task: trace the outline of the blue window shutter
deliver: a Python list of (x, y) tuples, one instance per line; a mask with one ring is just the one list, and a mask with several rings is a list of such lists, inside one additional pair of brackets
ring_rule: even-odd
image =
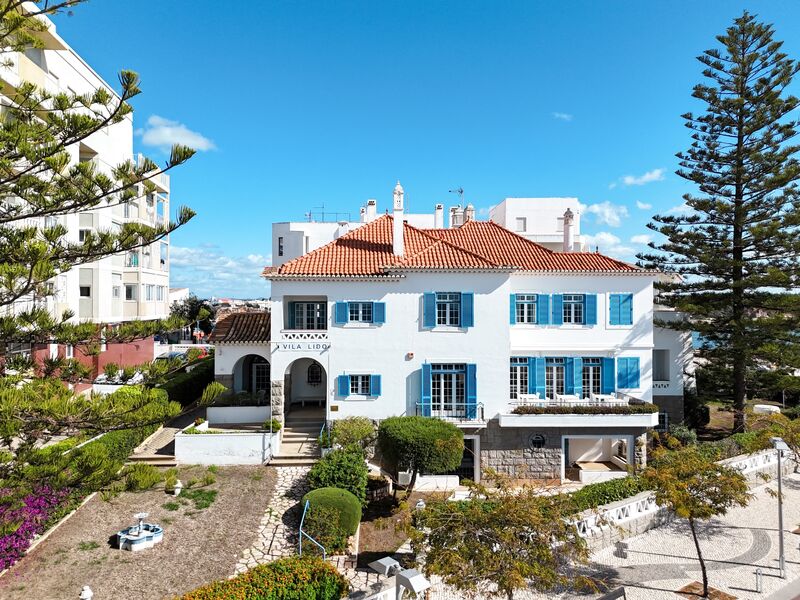
[(347, 375), (339, 375), (337, 379), (338, 386), (338, 395), (345, 397), (349, 396), (350, 388), (350, 377)]
[(615, 372), (615, 362), (614, 358), (602, 358), (601, 376), (602, 380), (601, 385), (601, 390), (603, 394), (610, 394), (616, 391)]
[(633, 318), (632, 309), (633, 294), (625, 294), (620, 296), (620, 325), (632, 325)]
[(594, 294), (588, 294), (584, 296), (585, 305), (584, 308), (584, 319), (586, 325), (597, 325), (597, 296)]
[(540, 398), (545, 398), (546, 391), (545, 372), (545, 357), (539, 357), (534, 359), (536, 364), (535, 372), (536, 376), (536, 387), (535, 392), (539, 392)]
[(582, 358), (572, 358), (573, 366), (573, 394), (581, 398), (583, 397), (583, 389), (582, 385), (583, 381), (583, 371)]
[(431, 416), (431, 365), (427, 363), (422, 365), (421, 374), (421, 412), (422, 416)]
[(373, 324), (381, 324), (385, 323), (385, 302), (373, 302), (372, 319)]
[(465, 392), (466, 400), (466, 419), (475, 419), (477, 415), (477, 389), (476, 364), (466, 364), (466, 388)]
[(537, 304), (536, 315), (538, 324), (549, 324), (549, 302), (550, 298), (549, 295), (539, 294), (537, 297)]
[(532, 357), (528, 357), (528, 387), (527, 394), (535, 394), (537, 390), (537, 380), (536, 363), (536, 359)]
[(611, 294), (609, 298), (609, 325), (620, 325), (620, 294)]
[(632, 357), (628, 359), (628, 388), (640, 388), (640, 366), (638, 357)]
[(563, 295), (559, 294), (554, 294), (552, 297), (552, 324), (557, 325), (563, 324)]
[(381, 375), (370, 375), (370, 396), (381, 396)]
[(565, 394), (574, 394), (574, 358), (565, 358), (565, 372), (564, 374), (565, 384), (564, 386)]
[(334, 316), (334, 320), (335, 324), (340, 325), (346, 324), (349, 320), (349, 306), (347, 302), (336, 302), (335, 305)]
[(516, 294), (510, 294), (510, 313), (509, 315), (510, 319), (509, 321), (511, 325), (516, 324)]
[(474, 327), (474, 294), (470, 292), (466, 293), (461, 293), (461, 327)]
[(289, 311), (288, 317), (289, 329), (295, 329), (296, 324), (295, 321), (295, 302), (290, 302), (286, 304)]
[(433, 328), (436, 324), (436, 306), (435, 293), (423, 293), (423, 326), (427, 328)]
[(629, 379), (629, 358), (621, 358), (623, 357), (617, 359), (617, 381), (618, 387), (623, 389), (630, 388)]

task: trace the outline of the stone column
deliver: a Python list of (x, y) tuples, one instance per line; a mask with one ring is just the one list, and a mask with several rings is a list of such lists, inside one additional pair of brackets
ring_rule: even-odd
[(284, 401), (284, 387), (282, 382), (271, 381), (270, 402), (272, 417), (283, 423), (284, 419), (283, 405)]
[(634, 466), (637, 471), (646, 467), (647, 463), (647, 434), (645, 433), (635, 438), (634, 457)]

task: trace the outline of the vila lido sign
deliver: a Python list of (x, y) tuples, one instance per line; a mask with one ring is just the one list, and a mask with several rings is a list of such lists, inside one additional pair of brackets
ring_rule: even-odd
[(330, 342), (281, 342), (276, 345), (276, 349), (280, 351), (324, 351), (330, 349)]

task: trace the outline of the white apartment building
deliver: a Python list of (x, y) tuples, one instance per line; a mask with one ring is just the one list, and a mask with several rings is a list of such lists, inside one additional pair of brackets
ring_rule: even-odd
[[(659, 424), (659, 412), (641, 413), (629, 406), (662, 400), (654, 394), (654, 325), (653, 284), (658, 274), (596, 253), (550, 250), (492, 221), (476, 221), (467, 210), (463, 222), (452, 227), (420, 228), (407, 223), (403, 208), (403, 188), (395, 187), (393, 213), (371, 219), (323, 246), (263, 271), (272, 286), (272, 312), (223, 320), (215, 333), (217, 379), (235, 390), (269, 391), (275, 415), (280, 417), (310, 405), (323, 406), (327, 422), (356, 414), (379, 420), (393, 415), (416, 414), (451, 420), (464, 430), (466, 451), (459, 475), (477, 478), (486, 466), (519, 478), (593, 480), (624, 475), (628, 465), (645, 460), (642, 435)], [(683, 367), (668, 369), (670, 391), (683, 388)], [(513, 414), (518, 404), (535, 405), (541, 414)], [(590, 415), (578, 410), (588, 403), (595, 407)], [(663, 406), (662, 423), (675, 406)], [(562, 233), (562, 241), (573, 239), (568, 231)], [(675, 354), (676, 363), (688, 357)]]
[[(23, 309), (35, 302), (43, 302), (59, 316), (67, 307), (75, 313), (73, 320), (113, 323), (137, 319), (156, 319), (169, 315), (169, 240), (165, 239), (149, 246), (82, 265), (59, 275), (49, 283), (54, 295), (44, 299), (28, 298), (21, 300), (15, 309)], [(102, 87), (118, 99), (117, 93), (57, 34), (55, 25), (47, 19), (48, 30), (41, 34), (46, 46), (42, 49), (30, 49), (22, 53), (7, 53), (2, 58), (9, 64), (0, 67), (0, 79), (14, 87), (26, 80), (50, 92), (89, 93)], [(80, 242), (89, 231), (113, 231), (126, 222), (138, 222), (151, 225), (162, 224), (169, 217), (170, 187), (169, 175), (161, 174), (152, 179), (155, 191), (142, 197), (122, 206), (102, 206), (79, 213), (38, 219), (44, 227), (62, 223), (68, 230), (68, 241)], [(107, 127), (68, 149), (73, 162), (93, 162), (101, 172), (110, 174), (113, 168), (127, 160), (141, 161), (142, 157), (133, 153), (133, 123), (130, 114), (120, 122)]]
[[(581, 215), (580, 204), (577, 198), (569, 197), (553, 197), (549, 198), (507, 198), (490, 209), (488, 218), (523, 237), (554, 251), (584, 251), (586, 244), (581, 232)], [(565, 240), (564, 235), (565, 229), (564, 216), (567, 211), (572, 215), (571, 227), (566, 228), (570, 238)], [(564, 248), (565, 242), (570, 248)]]

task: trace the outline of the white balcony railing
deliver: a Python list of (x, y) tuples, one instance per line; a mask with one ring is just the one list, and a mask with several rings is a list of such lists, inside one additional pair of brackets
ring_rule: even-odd
[(544, 408), (553, 407), (619, 407), (631, 405), (631, 398), (635, 403), (636, 399), (626, 396), (615, 394), (596, 394), (592, 393), (589, 398), (581, 398), (577, 395), (557, 394), (555, 398), (542, 398), (537, 394), (521, 394), (515, 399), (511, 399), (510, 403), (512, 407), (521, 406), (531, 406)]
[(328, 330), (282, 330), (281, 335), (283, 340), (289, 341), (328, 340)]
[(482, 403), (453, 403), (446, 405), (426, 403), (417, 402), (416, 405), (416, 414), (419, 416), (429, 416), (457, 423), (460, 422), (484, 422), (484, 407)]

